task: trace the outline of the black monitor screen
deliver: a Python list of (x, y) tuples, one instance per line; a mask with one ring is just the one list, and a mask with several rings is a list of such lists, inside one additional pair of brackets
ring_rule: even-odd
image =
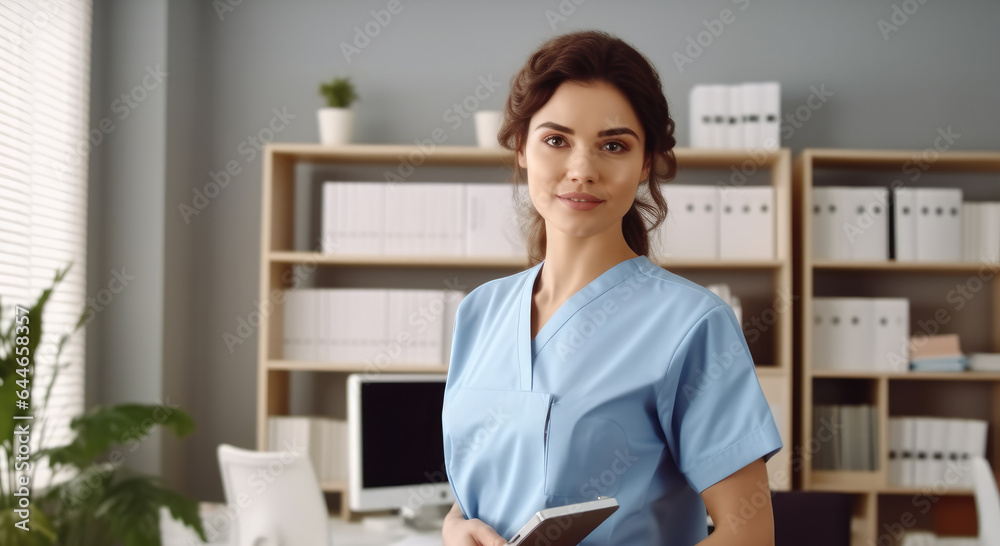
[(362, 483), (364, 488), (391, 487), (447, 482), (444, 463), (441, 419), (445, 381), (377, 382), (361, 383), (361, 415)]

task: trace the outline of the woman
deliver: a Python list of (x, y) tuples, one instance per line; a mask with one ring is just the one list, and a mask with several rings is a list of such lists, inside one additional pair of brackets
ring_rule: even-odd
[[(732, 309), (713, 293), (650, 262), (648, 232), (664, 220), (667, 207), (657, 185), (675, 174), (673, 125), (657, 73), (647, 60), (627, 43), (601, 32), (588, 31), (556, 37), (541, 47), (514, 78), (499, 139), (526, 172), (534, 219), (526, 223), (529, 251), (539, 263), (524, 272), (487, 282), (471, 292), (459, 306), (442, 416), (447, 472), (457, 501), (443, 524), (444, 546), (503, 545), (538, 509), (614, 496), (621, 507), (581, 544), (610, 545), (773, 544), (773, 525), (765, 462), (783, 446), (756, 376), (748, 348)], [(706, 539), (705, 508), (716, 523), (716, 531)], [(637, 193), (644, 184), (653, 203), (644, 202)]]

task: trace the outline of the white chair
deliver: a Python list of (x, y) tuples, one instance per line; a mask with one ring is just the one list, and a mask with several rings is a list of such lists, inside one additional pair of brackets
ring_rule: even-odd
[(223, 444), (218, 447), (218, 456), (226, 499), (231, 511), (230, 546), (314, 546), (327, 545), (329, 540), (329, 518), (322, 492), (307, 453), (287, 451), (277, 452), (261, 452), (242, 449)]
[(1000, 495), (994, 475), (988, 461), (981, 457), (974, 457), (971, 462), (974, 484), (975, 498), (979, 531), (979, 542), (982, 546), (993, 545), (1000, 545)]

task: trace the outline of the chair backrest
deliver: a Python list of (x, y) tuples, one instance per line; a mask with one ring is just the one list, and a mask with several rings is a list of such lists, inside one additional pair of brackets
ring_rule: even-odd
[(231, 546), (318, 546), (328, 544), (328, 514), (324, 498), (307, 453), (294, 451), (262, 452), (241, 449), (222, 443), (218, 448), (218, 456), (225, 493), (231, 517), (230, 542)]
[(979, 532), (980, 544), (987, 545), (1000, 544), (1000, 495), (994, 475), (988, 461), (981, 457), (973, 457), (971, 461)]

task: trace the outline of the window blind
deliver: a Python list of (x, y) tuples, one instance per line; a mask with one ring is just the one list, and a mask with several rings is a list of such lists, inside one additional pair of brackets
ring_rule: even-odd
[[(82, 328), (65, 346), (59, 363), (69, 365), (59, 373), (48, 406), (39, 407), (54, 370), (56, 345), (63, 334), (71, 332), (86, 304), (86, 253), (88, 140), (92, 1), (88, 0), (5, 0), (0, 3), (0, 296), (3, 306), (0, 324), (9, 325), (16, 305), (31, 306), (43, 290), (51, 286), (56, 273), (72, 262), (72, 268), (51, 296), (43, 317), (42, 340), (34, 360), (36, 373), (32, 388), (35, 417), (30, 444), (33, 450), (68, 442), (70, 418), (82, 412), (84, 401), (84, 333)], [(52, 482), (54, 477), (37, 467), (32, 489)], [(10, 416), (15, 408), (1, 408), (0, 415)]]

